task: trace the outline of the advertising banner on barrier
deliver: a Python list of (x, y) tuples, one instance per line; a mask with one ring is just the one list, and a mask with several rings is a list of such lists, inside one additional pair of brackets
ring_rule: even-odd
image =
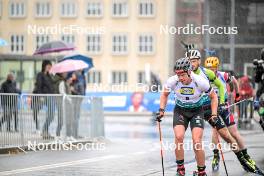
[[(86, 94), (87, 96), (102, 97), (103, 99), (103, 106), (105, 111), (123, 111), (138, 112), (142, 112), (146, 111), (153, 112), (158, 110), (159, 109), (160, 97), (160, 93), (154, 93), (148, 92), (150, 93), (133, 92), (127, 93), (107, 92), (90, 92)], [(173, 111), (173, 109), (175, 104), (173, 94), (170, 94), (167, 105), (166, 110), (167, 111)]]

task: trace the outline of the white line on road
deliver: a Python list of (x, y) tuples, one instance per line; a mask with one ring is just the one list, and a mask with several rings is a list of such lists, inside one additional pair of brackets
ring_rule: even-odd
[(22, 169), (18, 169), (7, 171), (0, 172), (0, 176), (4, 176), (23, 173), (29, 172), (38, 171), (49, 169), (52, 169), (62, 167), (71, 166), (80, 164), (84, 164), (94, 162), (110, 159), (114, 159), (119, 158), (136, 155), (143, 155), (149, 153), (144, 151), (143, 151), (141, 152), (137, 152), (126, 155), (110, 155), (101, 157), (86, 159), (78, 160), (70, 162), (65, 162), (53, 164), (46, 165), (40, 166), (31, 167)]
[(132, 153), (132, 155), (142, 155), (148, 153), (146, 152), (135, 152), (137, 153)]
[(157, 151), (161, 148), (160, 147), (158, 148), (156, 147), (149, 150), (151, 152)]
[(0, 172), (0, 176), (5, 176), (10, 175), (23, 173), (27, 172), (38, 171), (43, 170), (56, 168), (70, 166), (81, 164), (82, 164), (99, 161), (110, 159), (119, 158), (126, 156), (124, 155), (109, 155), (107, 156), (106, 156), (94, 158), (79, 160), (74, 161), (70, 162), (65, 162), (54, 164), (45, 165), (41, 166), (32, 167), (28, 168), (20, 169), (13, 170)]

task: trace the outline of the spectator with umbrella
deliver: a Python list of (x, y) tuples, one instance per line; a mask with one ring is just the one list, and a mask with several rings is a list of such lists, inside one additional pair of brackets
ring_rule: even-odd
[[(75, 49), (75, 46), (71, 44), (66, 43), (62, 41), (53, 41), (42, 44), (34, 53), (34, 55), (41, 55), (55, 53), (66, 51), (70, 51)], [(47, 94), (51, 93), (52, 95), (54, 92), (54, 86), (53, 88), (52, 78), (50, 74), (44, 74), (45, 75), (41, 74), (39, 74), (43, 76), (37, 76), (37, 79), (35, 88), (33, 92), (38, 94), (42, 93)], [(37, 115), (40, 109), (42, 109), (43, 103), (42, 99), (39, 97), (33, 97), (32, 102), (33, 102), (32, 106), (33, 110), (33, 114), (36, 125), (36, 130), (39, 131), (39, 127), (38, 122)], [(50, 109), (50, 104), (48, 107), (47, 113), (48, 112), (47, 116), (42, 133), (43, 137), (43, 138), (47, 138), (51, 137), (48, 131), (49, 126), (52, 121), (54, 117), (54, 112), (55, 108)], [(50, 82), (49, 86), (45, 87), (45, 86), (45, 82)], [(50, 90), (47, 92), (45, 91), (46, 87), (48, 89), (53, 89), (52, 91)], [(51, 61), (48, 65), (49, 69), (50, 69), (51, 65)], [(43, 63), (42, 65), (42, 72), (43, 74)], [(51, 105), (52, 105), (53, 101), (50, 101)], [(44, 84), (41, 84), (41, 81), (44, 82)], [(41, 79), (43, 78), (49, 78), (47, 79)], [(43, 90), (44, 88), (44, 92), (42, 92)], [(44, 86), (44, 87), (40, 87), (43, 86)]]
[(72, 98), (73, 112), (74, 116), (73, 119), (73, 137), (76, 138), (80, 138), (82, 137), (78, 135), (79, 122), (80, 116), (81, 106), (83, 98), (80, 96), (84, 96), (86, 92), (86, 81), (85, 74), (88, 70), (92, 68), (93, 66), (92, 58), (86, 56), (79, 53), (71, 53), (71, 54), (64, 56), (63, 60), (62, 61), (70, 60), (81, 61), (85, 62), (88, 66), (89, 67), (77, 71), (72, 74), (71, 93), (78, 96), (76, 96)]
[[(64, 96), (65, 95), (70, 94), (83, 95), (84, 93), (84, 89), (82, 85), (78, 83), (77, 77), (75, 73), (70, 76), (66, 76), (71, 72), (79, 70), (86, 69), (89, 67), (84, 61), (78, 60), (65, 60), (56, 64), (51, 68), (51, 72), (56, 74), (56, 76), (60, 81), (56, 82), (55, 87), (56, 93), (63, 94), (64, 98), (65, 111), (60, 113), (59, 119), (58, 122), (57, 135), (59, 138), (61, 127), (62, 127), (63, 117), (66, 119), (66, 134), (68, 138), (68, 140), (73, 140), (78, 137), (78, 122), (79, 112), (81, 112), (76, 109), (80, 109), (81, 100), (80, 102), (78, 98), (78, 102), (73, 99)], [(69, 85), (72, 85), (72, 89), (70, 89)], [(61, 103), (56, 103), (59, 104), (63, 104)]]
[(78, 75), (82, 74), (81, 73), (81, 71), (77, 71), (73, 73), (72, 72), (71, 79), (71, 85), (70, 83), (71, 93), (73, 95), (77, 95), (72, 98), (72, 99), (74, 119), (73, 123), (74, 128), (73, 129), (73, 137), (76, 138), (80, 138), (82, 137), (78, 135), (79, 123), (81, 107), (82, 101), (85, 94), (85, 87), (83, 83), (83, 81), (81, 81)]
[[(42, 135), (44, 139), (52, 138), (48, 131), (49, 126), (51, 122), (54, 117), (54, 110), (53, 101), (51, 97), (49, 97), (33, 96), (31, 106), (33, 110), (33, 116), (35, 123), (37, 132), (38, 130), (39, 132), (39, 127), (38, 114), (39, 112), (43, 107), (46, 104), (47, 108), (46, 120), (43, 127), (42, 131)], [(50, 70), (52, 66), (52, 63), (48, 60), (44, 60), (42, 63), (42, 68), (41, 72), (38, 73), (36, 78), (35, 87), (33, 91), (34, 94), (54, 94), (53, 80), (51, 75), (50, 74)]]
[[(93, 62), (92, 58), (89, 57), (76, 52), (74, 53), (72, 53), (68, 55), (64, 56), (63, 60), (80, 60), (85, 62), (88, 66), (88, 68), (78, 71), (77, 74), (78, 82), (84, 86), (84, 90), (86, 90), (86, 82), (85, 73), (89, 71), (89, 69), (91, 69), (94, 65), (93, 66)], [(85, 91), (84, 94), (82, 95), (85, 95)]]

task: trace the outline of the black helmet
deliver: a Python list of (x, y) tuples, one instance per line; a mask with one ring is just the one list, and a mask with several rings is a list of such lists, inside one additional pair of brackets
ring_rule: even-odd
[(189, 58), (185, 57), (186, 58), (181, 58), (177, 60), (174, 67), (174, 71), (181, 70), (182, 70), (186, 72), (187, 72), (191, 70), (191, 64)]

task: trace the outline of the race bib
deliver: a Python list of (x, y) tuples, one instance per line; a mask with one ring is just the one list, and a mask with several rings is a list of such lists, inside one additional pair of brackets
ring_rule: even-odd
[(180, 94), (185, 95), (194, 95), (194, 91), (195, 91), (193, 87), (181, 87), (181, 89), (179, 89)]

